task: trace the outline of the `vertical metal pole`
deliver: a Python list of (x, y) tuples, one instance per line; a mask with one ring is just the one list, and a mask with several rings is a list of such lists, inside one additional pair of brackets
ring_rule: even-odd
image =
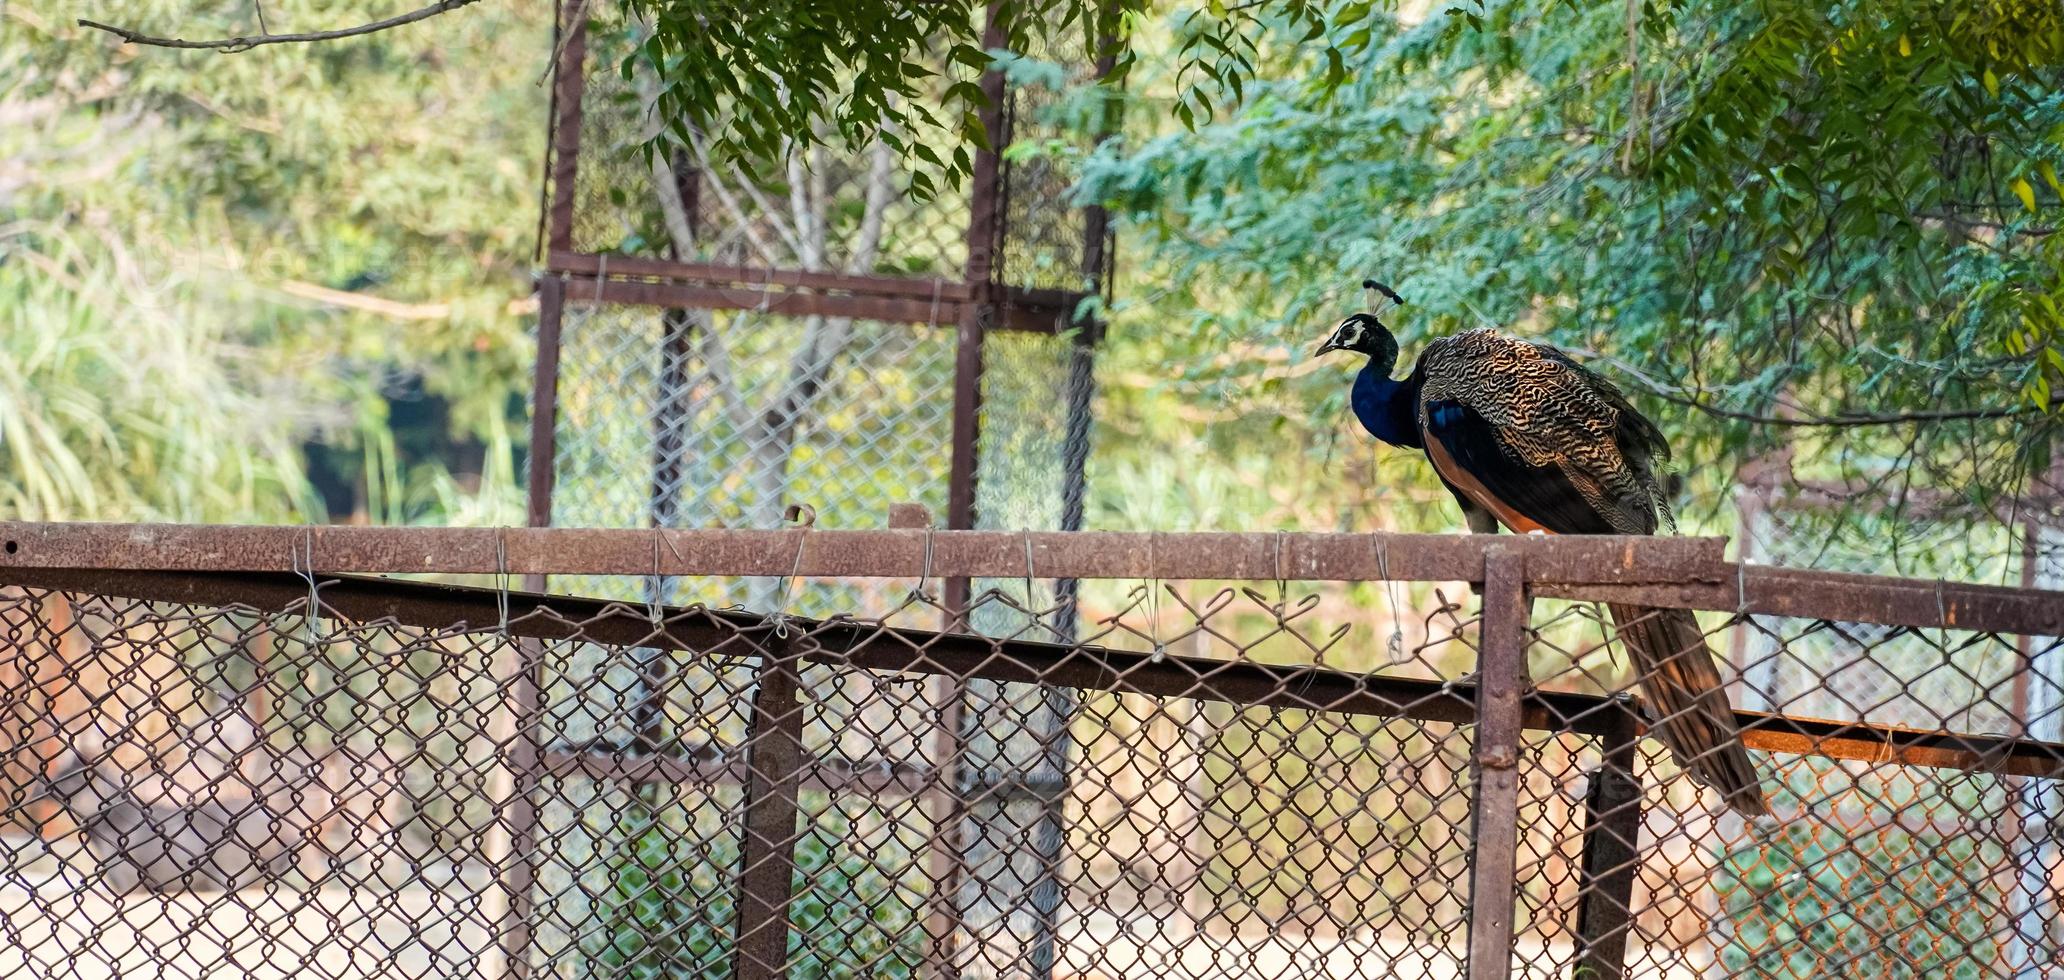
[[(980, 83), (987, 102), (980, 115), (990, 145), (974, 150), (970, 182), (971, 196), (964, 274), (971, 295), (957, 323), (956, 350), (946, 526), (951, 529), (972, 529), (975, 523), (984, 335), (993, 315), (992, 279), (1000, 209), (1000, 151), (1008, 136), (1003, 131), (1004, 79), (999, 72), (987, 71)], [(929, 941), (925, 977), (952, 977), (955, 939), (961, 927), (960, 885), (962, 864), (959, 854), (967, 791), (962, 782), (960, 765), (965, 753), (965, 686), (955, 684), (944, 693), (935, 756), (938, 767), (928, 865), (932, 888), (925, 921)], [(970, 631), (970, 581), (954, 577), (945, 581), (946, 630)], [(997, 4), (988, 7), (983, 42), (985, 50), (1003, 46), (1006, 41)]]
[(1505, 980), (1510, 974), (1515, 905), (1518, 804), (1518, 765), (1522, 734), (1521, 697), (1526, 684), (1527, 598), (1522, 555), (1495, 546), (1486, 553), (1481, 624), (1475, 753), (1474, 836), (1470, 901), (1468, 980)]
[(732, 976), (738, 980), (778, 980), (785, 978), (799, 813), (798, 794), (803, 761), (802, 733), (804, 714), (800, 697), (799, 657), (784, 639), (766, 635), (753, 702), (741, 839), (740, 873), (735, 904), (737, 941), (734, 950)]
[[(979, 82), (987, 103), (979, 114), (990, 144), (974, 153), (970, 178), (971, 204), (965, 243), (967, 254), (963, 277), (971, 295), (958, 322), (947, 518), (948, 529), (972, 529), (975, 520), (982, 348), (986, 330), (993, 317), (994, 293), (992, 282), (1000, 218), (1000, 150), (1007, 140), (1003, 116), (1004, 80), (999, 72), (987, 71)], [(996, 5), (989, 7), (983, 41), (985, 48), (1000, 47), (1006, 42)], [(967, 581), (957, 582), (961, 600), (966, 598)], [(958, 608), (949, 597), (949, 607)]]
[[(549, 527), (551, 523), (556, 461), (557, 392), (563, 315), (565, 303), (565, 282), (555, 276), (546, 276), (538, 284), (540, 309), (534, 369), (532, 406), (526, 475), (526, 521), (530, 527)], [(524, 588), (538, 592), (544, 588), (543, 576), (525, 576)]]
[[(2062, 906), (2050, 872), (2058, 863), (2060, 822), (2064, 822), (2064, 781), (2037, 777), (2016, 777), (2008, 780), (2013, 818), (2012, 834), (2005, 842), (2013, 877), (2004, 896), (2011, 925), (2001, 953), (2011, 980), (2044, 980), (2061, 955), (2051, 931)], [(2051, 740), (2064, 736), (2059, 718), (2064, 715), (2064, 648), (2056, 637), (2018, 637), (2019, 666), (2014, 683), (2015, 720), (2022, 737)], [(2022, 585), (2031, 588), (2051, 584), (2040, 571), (2042, 526), (2030, 521), (2025, 530)]]
[(1578, 912), (1578, 980), (1606, 980), (1623, 976), (1634, 885), (1638, 870), (1638, 838), (1642, 814), (1642, 794), (1634, 772), (1638, 754), (1636, 720), (1631, 700), (1622, 695), (1618, 700), (1618, 713), (1609, 732), (1600, 738), (1603, 757), (1599, 768), (1592, 773), (1586, 798), (1582, 850), (1579, 871), (1581, 901)]
[[(501, 806), (508, 841), (499, 861), (499, 886), (505, 906), (496, 929), (500, 940), (499, 953), (507, 976), (521, 978), (529, 976), (529, 952), (532, 941), (533, 894), (538, 872), (536, 849), (541, 754), (540, 749), (541, 707), (545, 646), (535, 639), (505, 640), (515, 652), (514, 661), (499, 672), (503, 682), (510, 684), (510, 711), (513, 723), (504, 752), (510, 786)], [(555, 466), (558, 368), (565, 296), (563, 281), (549, 275), (539, 283), (540, 314), (536, 348), (526, 492), (527, 524), (534, 527), (550, 526)], [(541, 591), (547, 586), (543, 575), (525, 575), (523, 585), (528, 591)]]
[(547, 252), (571, 250), (574, 246), (573, 237), (574, 206), (583, 117), (584, 74), (587, 0), (561, 0), (559, 17), (563, 18), (563, 42), (554, 71), (552, 135), (550, 176), (551, 194), (546, 223)]
[[(1071, 724), (1077, 713), (1069, 693), (1049, 687), (1041, 691), (1040, 722), (1030, 733), (1041, 738), (1039, 762), (1033, 769), (1033, 780), (1043, 797), (1033, 844), (1040, 868), (1030, 896), (1036, 926), (1028, 964), (1031, 980), (1050, 980), (1059, 954), (1057, 919), (1066, 891), (1061, 872), (1067, 847), (1064, 807), (1070, 784)], [(1099, 320), (1081, 318), (1069, 343), (1065, 396), (1066, 410), (1063, 441), (1060, 531), (1080, 531), (1084, 523), (1086, 495), (1086, 465), (1090, 447), (1091, 408), (1094, 396), (1094, 351), (1102, 330)], [(1108, 213), (1094, 203), (1084, 211), (1081, 272), (1087, 292), (1101, 297), (1108, 291)], [(1084, 28), (1095, 33), (1098, 58), (1095, 68), (1099, 80), (1108, 75), (1116, 63), (1115, 2), (1103, 0), (1097, 20)], [(1055, 582), (1056, 607), (1051, 628), (1065, 641), (1075, 641), (1078, 628), (1079, 581), (1064, 578)], [(1100, 143), (1115, 136), (1117, 100), (1107, 97), (1095, 142)]]
[[(1095, 319), (1075, 322), (1076, 331), (1069, 355), (1063, 459), (1062, 505), (1059, 530), (1081, 531), (1084, 519), (1086, 492), (1086, 464), (1090, 446), (1091, 409), (1094, 396), (1094, 351), (1101, 339), (1102, 323)], [(1106, 208), (1093, 203), (1084, 209), (1081, 270), (1088, 293), (1102, 297), (1109, 295), (1111, 262), (1109, 218)], [(1096, 74), (1101, 80), (1115, 68), (1118, 41), (1115, 31), (1116, 4), (1110, 0), (1099, 4), (1099, 20), (1092, 28), (1098, 32)], [(1079, 582), (1073, 578), (1056, 581), (1057, 610), (1054, 625), (1060, 635), (1073, 640), (1077, 624)], [(1106, 93), (1096, 141), (1099, 145), (1116, 136), (1118, 102), (1115, 93)]]
[(927, 948), (924, 975), (928, 980), (944, 980), (957, 976), (954, 964), (956, 939), (961, 923), (958, 895), (961, 867), (959, 846), (966, 809), (966, 795), (960, 775), (965, 749), (964, 720), (967, 689), (965, 681), (941, 679), (934, 707), (937, 717), (931, 777), (927, 792), (927, 816), (932, 826), (928, 843), (927, 877), (933, 889), (928, 897), (925, 926)]
[[(1744, 468), (1737, 496), (1739, 520), (1739, 561), (1745, 563), (1783, 558), (1772, 551), (1779, 530), (1773, 517), (1774, 485), (1790, 479), (1792, 450), (1788, 447), (1750, 461)], [(1729, 651), (1740, 672), (1730, 687), (1730, 701), (1748, 710), (1776, 711), (1783, 702), (1789, 655), (1780, 643), (1749, 627), (1746, 621), (1735, 626)], [(1779, 415), (1797, 414), (1780, 406)]]
[[(1744, 486), (1737, 487), (1734, 495), (1737, 509), (1736, 561), (1744, 565), (1760, 560), (1761, 540), (1765, 533), (1766, 507), (1765, 492), (1760, 485)], [(1734, 668), (1734, 676), (1727, 679), (1729, 702), (1745, 706), (1749, 704), (1748, 683), (1753, 648), (1763, 646), (1750, 639), (1755, 632), (1745, 621), (1735, 624), (1729, 633), (1728, 656)], [(1758, 706), (1768, 703), (1759, 692), (1755, 697)]]

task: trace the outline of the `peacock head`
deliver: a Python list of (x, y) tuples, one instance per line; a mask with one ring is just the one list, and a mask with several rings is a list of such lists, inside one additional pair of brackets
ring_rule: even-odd
[(1388, 287), (1371, 279), (1362, 283), (1374, 296), (1371, 312), (1351, 314), (1340, 322), (1328, 340), (1316, 350), (1314, 357), (1338, 350), (1348, 350), (1368, 355), (1386, 374), (1395, 363), (1399, 350), (1396, 339), (1379, 318), (1385, 299), (1393, 306), (1403, 304), (1402, 299)]

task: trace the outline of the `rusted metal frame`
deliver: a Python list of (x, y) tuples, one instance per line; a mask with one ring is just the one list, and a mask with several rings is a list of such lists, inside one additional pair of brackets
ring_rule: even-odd
[[(546, 277), (538, 283), (540, 307), (533, 378), (533, 387), (526, 473), (526, 517), (529, 527), (541, 528), (550, 526), (556, 466), (557, 393), (566, 284), (556, 278)], [(536, 591), (542, 591), (542, 582), (531, 583), (527, 578), (526, 587)], [(537, 569), (526, 574), (542, 576), (544, 569)], [(506, 550), (498, 551), (499, 559), (507, 559)]]
[[(1077, 317), (1071, 312), (1072, 339), (1069, 354), (1063, 445), (1060, 531), (1079, 532), (1085, 519), (1086, 467), (1090, 439), (1091, 409), (1095, 393), (1094, 374), (1095, 349), (1104, 329), (1099, 317)], [(1081, 272), (1090, 294), (1107, 300), (1111, 289), (1111, 233), (1107, 208), (1093, 202), (1083, 210), (1083, 244)], [(1095, 76), (1101, 86), (1115, 68), (1120, 41), (1115, 32), (1116, 3), (1112, 0), (1099, 0), (1097, 20), (1085, 28), (1093, 33), (1097, 53)], [(1062, 637), (1074, 638), (1078, 620), (1079, 578), (1059, 578), (1055, 584), (1057, 610), (1053, 618), (1056, 629)], [(1105, 92), (1094, 145), (1100, 146), (1116, 136), (1118, 103), (1114, 93)]]
[(516, 728), (511, 744), (501, 750), (513, 776), (511, 796), (505, 817), (510, 837), (510, 848), (501, 883), (508, 897), (507, 921), (500, 930), (503, 956), (510, 976), (520, 979), (531, 974), (529, 953), (533, 942), (534, 893), (540, 870), (537, 841), (542, 780), (541, 756), (543, 645), (535, 639), (521, 638), (513, 640), (519, 661), (510, 695)]
[(990, 310), (992, 329), (1034, 333), (1054, 333), (1062, 329), (1080, 296), (1072, 294), (1050, 303), (1018, 296), (1019, 290), (1002, 289), (999, 302), (987, 304), (965, 299), (776, 290), (749, 283), (733, 285), (617, 278), (612, 264), (610, 278), (599, 278), (591, 274), (555, 274), (573, 287), (569, 295), (574, 302), (761, 311), (794, 316), (822, 315), (925, 325), (959, 322), (976, 310)]
[(1721, 581), (1616, 585), (1604, 583), (1543, 583), (1536, 592), (1548, 597), (1846, 622), (2048, 636), (2064, 634), (2064, 592), (1907, 579), (1825, 571), (1727, 565)]
[(1012, 286), (995, 286), (989, 329), (1038, 334), (1062, 332), (1073, 322), (1074, 312), (1087, 294), (1061, 290), (1043, 290)]
[(1746, 746), (1752, 750), (1897, 765), (1906, 765), (2012, 775), (2064, 778), (2064, 744), (2017, 738), (2013, 736), (1966, 733), (1818, 719), (1745, 711), (1735, 712)]
[[(932, 889), (926, 903), (925, 928), (928, 941), (923, 975), (930, 980), (946, 980), (954, 975), (955, 942), (963, 921), (960, 893), (963, 875), (961, 838), (968, 807), (961, 769), (966, 752), (967, 697), (966, 680), (958, 680), (941, 690), (934, 749), (939, 775), (931, 808), (933, 820), (927, 847), (927, 872)], [(947, 518), (949, 529), (968, 529), (974, 526), (983, 326), (980, 307), (968, 306), (959, 318), (950, 449)], [(944, 630), (964, 634), (972, 630), (969, 614), (971, 579), (965, 575), (948, 575), (943, 584)], [(977, 197), (982, 194), (980, 162), (975, 175)]]
[(966, 753), (965, 725), (969, 678), (947, 675), (940, 681), (932, 695), (935, 725), (930, 776), (924, 788), (926, 816), (930, 824), (925, 874), (931, 886), (924, 921), (926, 948), (923, 976), (931, 980), (948, 980), (956, 975), (953, 965), (961, 917), (958, 896), (961, 868), (960, 830), (966, 814), (967, 796), (960, 781)]
[(651, 278), (689, 284), (732, 285), (758, 290), (773, 287), (842, 291), (853, 295), (961, 302), (970, 298), (971, 292), (965, 282), (934, 277), (908, 278), (760, 266), (730, 265), (612, 254), (608, 255), (570, 251), (552, 251), (549, 256), (549, 270), (570, 275)]
[[(504, 819), (511, 844), (499, 882), (508, 901), (507, 922), (498, 930), (505, 967), (512, 978), (530, 975), (529, 951), (533, 941), (534, 891), (538, 877), (537, 832), (539, 807), (544, 647), (533, 638), (514, 639), (516, 660), (510, 706), (514, 722), (511, 744), (502, 748), (511, 777), (511, 791)], [(526, 517), (532, 528), (550, 525), (555, 474), (558, 371), (564, 302), (564, 284), (548, 276), (539, 283), (540, 313), (533, 378), (532, 414), (527, 464)], [(524, 589), (540, 593), (548, 584), (542, 570), (523, 575)], [(575, 24), (567, 38), (568, 51), (584, 40), (584, 26)], [(506, 572), (504, 550), (497, 548), (497, 572)], [(578, 126), (577, 88), (573, 95)]]
[[(875, 671), (1037, 684), (1229, 703), (1466, 724), (1475, 718), (1473, 684), (1108, 649), (1095, 644), (1073, 645), (790, 617), (788, 621), (809, 638), (803, 655), (809, 662)], [(325, 609), (354, 623), (388, 622), (425, 629), (472, 631), (496, 629), (506, 604), (509, 634), (547, 641), (578, 639), (613, 645), (708, 651), (766, 624), (751, 613), (666, 607), (657, 626), (643, 604), (357, 576), (316, 574)], [(1736, 711), (1746, 744), (1751, 750), (2064, 779), (2064, 743)], [(307, 601), (309, 581), (294, 573), (180, 572), (0, 567), (0, 585), (272, 612), (296, 608)], [(1522, 724), (1531, 731), (1607, 735), (1637, 701), (1581, 693), (1532, 691), (1522, 701)]]
[[(953, 977), (956, 937), (962, 926), (960, 841), (967, 814), (967, 788), (962, 785), (962, 761), (966, 753), (967, 691), (963, 680), (942, 690), (935, 750), (940, 776), (928, 851), (927, 870), (932, 886), (924, 918), (928, 944), (922, 975), (931, 980)], [(946, 520), (947, 529), (969, 530), (975, 526), (984, 338), (999, 307), (972, 300), (957, 311)], [(999, 150), (1008, 143), (1003, 128), (1004, 81), (1000, 72), (988, 70), (979, 79), (986, 100), (979, 115), (987, 145), (975, 146), (970, 175), (970, 205), (963, 279), (971, 297), (988, 297), (999, 235), (1001, 175)], [(947, 630), (965, 632), (971, 628), (968, 618), (971, 578), (947, 573), (943, 588)], [(985, 11), (983, 42), (985, 51), (1005, 46), (1001, 6), (992, 3)]]
[(584, 75), (586, 51), (586, 0), (559, 0), (559, 16), (563, 21), (558, 58), (555, 64), (552, 96), (553, 108), (550, 172), (552, 187), (548, 213), (546, 241), (548, 253), (572, 248), (576, 187), (584, 111)]
[(1633, 889), (1639, 868), (1638, 839), (1642, 817), (1642, 789), (1633, 771), (1638, 757), (1638, 727), (1631, 709), (1614, 715), (1612, 729), (1599, 737), (1603, 755), (1599, 767), (1592, 772), (1585, 800), (1582, 852), (1579, 861), (1578, 966), (1573, 980), (1610, 980), (1626, 975), (1625, 954), (1632, 915)]
[(1527, 687), (1528, 603), (1522, 554), (1495, 548), (1486, 555), (1480, 637), (1473, 766), (1476, 777), (1472, 801), (1472, 843), (1467, 975), (1470, 980), (1501, 980), (1510, 976), (1516, 897), (1516, 861), (1518, 842), (1518, 769), (1523, 737), (1523, 694)]
[(747, 788), (742, 806), (740, 864), (735, 911), (736, 918), (732, 976), (741, 980), (779, 980), (785, 976), (795, 866), (794, 849), (800, 834), (799, 790), (805, 761), (802, 739), (804, 718), (800, 677), (801, 660), (779, 626), (764, 632), (747, 747)]
[[(2014, 977), (2023, 965), (2039, 962), (2038, 944), (2030, 941), (2043, 933), (2040, 923), (2033, 929), (2025, 928), (2030, 911), (2039, 913), (2040, 905), (2021, 897), (2018, 885), (2024, 877), (2045, 878), (2042, 868), (2028, 866), (2040, 850), (2029, 847), (2032, 830), (2044, 834), (2054, 832), (2041, 819), (2040, 809), (2027, 804), (2040, 801), (2041, 788), (2027, 785), (2027, 777), (2010, 777), (2007, 781), (2007, 803), (2001, 809), (1995, 830), (2002, 844), (2001, 862), (1990, 877), (1999, 894), (2006, 896), (2007, 940), (1996, 944), (1995, 968), (1999, 976)], [(2020, 737), (2028, 737), (2034, 681), (2038, 676), (2032, 636), (2025, 635), (2016, 636), (2016, 666), (2011, 685), (2010, 717)], [(2037, 585), (2041, 526), (2031, 519), (2022, 524), (2020, 583), (2026, 589)], [(2031, 828), (2023, 815), (2024, 809), (2035, 811), (2038, 826)]]
[(585, 304), (612, 304), (711, 309), (750, 310), (788, 316), (829, 316), (919, 324), (945, 322), (961, 313), (967, 305), (959, 301), (915, 298), (769, 290), (745, 286), (730, 286), (575, 276), (566, 276), (574, 301)]
[[(0, 522), (0, 567), (110, 568), (206, 571), (299, 571), (466, 574), (675, 575), (917, 578), (929, 567), (933, 577), (1025, 577), (1029, 552), (1037, 577), (1243, 581), (1477, 581), (1482, 575), (1484, 551), (1494, 544), (1526, 554), (1533, 584), (1725, 581), (1731, 591), (1735, 572), (1721, 560), (1721, 539), (1583, 537), (1379, 534), (852, 530), (752, 530), (546, 529), (68, 524)], [(533, 434), (547, 437), (546, 418), (533, 419)], [(2053, 599), (2064, 593), (2029, 593)]]

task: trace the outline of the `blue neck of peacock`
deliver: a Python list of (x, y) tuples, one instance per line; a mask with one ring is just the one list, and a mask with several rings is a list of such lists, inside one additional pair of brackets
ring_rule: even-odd
[(1406, 381), (1393, 380), (1388, 375), (1395, 362), (1380, 365), (1373, 357), (1358, 374), (1351, 390), (1351, 407), (1365, 428), (1380, 440), (1393, 446), (1416, 449), (1423, 447), (1416, 417), (1416, 386)]

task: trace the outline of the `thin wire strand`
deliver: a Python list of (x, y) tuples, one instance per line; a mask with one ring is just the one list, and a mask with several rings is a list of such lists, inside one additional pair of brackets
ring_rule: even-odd
[(1402, 627), (1402, 604), (1399, 598), (1399, 585), (1391, 573), (1388, 558), (1387, 535), (1380, 532), (1372, 537), (1379, 576), (1383, 579), (1390, 608), (1391, 630), (1386, 641), (1386, 656), (1392, 665), (1401, 664), (1404, 660), (1402, 653), (1403, 632)]

